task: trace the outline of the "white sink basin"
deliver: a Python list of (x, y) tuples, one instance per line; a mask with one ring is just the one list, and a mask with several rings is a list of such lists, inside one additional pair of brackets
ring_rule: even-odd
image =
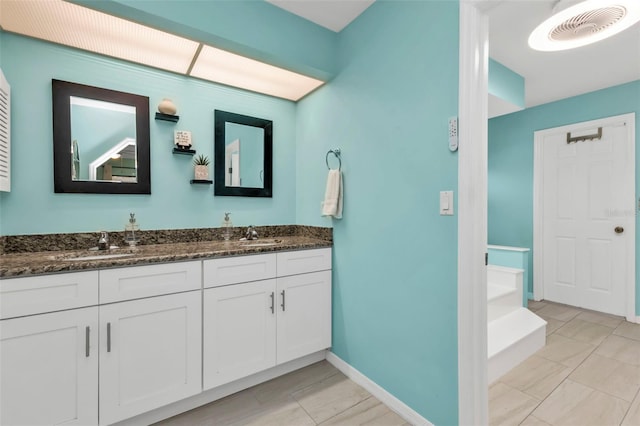
[(272, 246), (277, 245), (282, 243), (282, 239), (277, 239), (267, 238), (269, 239), (257, 240), (248, 240), (244, 239), (240, 240), (242, 246), (247, 247), (259, 247)]
[(82, 256), (66, 258), (65, 258), (61, 260), (68, 261), (73, 261), (94, 260), (101, 260), (106, 259), (119, 258), (133, 255), (130, 253), (122, 253), (120, 254), (114, 254), (94, 255)]

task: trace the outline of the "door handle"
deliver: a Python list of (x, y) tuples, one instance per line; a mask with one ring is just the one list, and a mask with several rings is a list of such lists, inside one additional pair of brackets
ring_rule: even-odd
[(88, 357), (90, 356), (90, 327), (88, 326), (86, 326), (85, 331), (85, 356)]
[(615, 233), (620, 234), (624, 232), (624, 228), (620, 226), (618, 226), (614, 228)]
[(111, 322), (107, 323), (107, 352), (111, 352)]
[(282, 311), (285, 311), (285, 291), (284, 289), (281, 293), (282, 297), (282, 301), (281, 308), (282, 306)]
[(275, 312), (275, 293), (273, 292), (272, 291), (270, 295), (271, 301), (271, 307), (270, 305), (271, 313), (274, 314)]

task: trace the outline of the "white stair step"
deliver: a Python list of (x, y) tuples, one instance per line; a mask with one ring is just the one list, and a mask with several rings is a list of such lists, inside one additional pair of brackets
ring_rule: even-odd
[(487, 288), (487, 295), (488, 303), (498, 299), (511, 294), (516, 293), (516, 288), (499, 285), (491, 283), (488, 283)]
[(518, 279), (521, 283), (524, 270), (522, 269), (505, 267), (493, 265), (487, 265), (487, 281), (493, 284), (510, 287), (517, 288), (518, 284)]
[(540, 349), (545, 345), (546, 335), (546, 321), (525, 308), (521, 307), (512, 312), (488, 323), (488, 377), (489, 383), (493, 382)]
[(488, 300), (487, 311), (487, 320), (492, 321), (500, 317), (508, 314), (520, 308), (522, 303), (521, 301), (521, 297), (516, 288), (497, 285), (488, 282), (487, 289), (487, 296)]

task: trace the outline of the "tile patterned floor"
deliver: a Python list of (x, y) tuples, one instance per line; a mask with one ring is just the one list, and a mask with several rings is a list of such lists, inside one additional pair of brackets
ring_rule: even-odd
[(361, 387), (347, 378), (328, 362), (322, 361), (190, 411), (160, 422), (155, 426), (240, 426), (296, 426), (335, 425), (405, 426), (409, 424)]
[(490, 425), (550, 425), (554, 426), (575, 425), (583, 426), (640, 425), (640, 325), (626, 322), (623, 318), (544, 301), (539, 302), (529, 301), (529, 308), (548, 322), (546, 346), (491, 386), (489, 392)]

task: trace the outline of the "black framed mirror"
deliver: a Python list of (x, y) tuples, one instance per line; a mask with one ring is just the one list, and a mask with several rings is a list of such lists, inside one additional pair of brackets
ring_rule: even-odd
[(53, 79), (52, 84), (54, 167), (54, 193), (150, 194), (150, 154), (149, 101), (148, 97)]
[(215, 138), (214, 195), (228, 196), (272, 197), (272, 173), (273, 125), (272, 121), (219, 110), (215, 110)]

